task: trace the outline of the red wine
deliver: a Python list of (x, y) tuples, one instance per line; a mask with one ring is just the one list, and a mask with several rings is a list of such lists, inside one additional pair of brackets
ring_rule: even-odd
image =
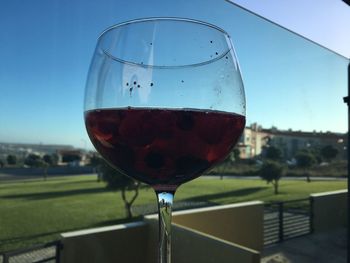
[(85, 112), (85, 122), (88, 133), (93, 144), (100, 153), (109, 163), (129, 176), (153, 186), (176, 187), (185, 182), (193, 179), (218, 162), (224, 159), (232, 149), (238, 140), (245, 126), (245, 117), (240, 115), (215, 111), (204, 111), (192, 110), (131, 108), (123, 108), (121, 109), (105, 109), (93, 110)]

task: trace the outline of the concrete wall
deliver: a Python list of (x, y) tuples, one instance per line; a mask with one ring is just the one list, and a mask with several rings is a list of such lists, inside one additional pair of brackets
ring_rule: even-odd
[[(260, 253), (263, 248), (263, 203), (258, 201), (180, 211), (173, 214), (172, 247), (173, 262), (180, 263), (194, 262), (207, 263), (230, 263), (234, 262), (245, 263), (260, 263)], [(62, 234), (63, 249), (61, 253), (61, 263), (93, 263), (103, 262), (152, 263), (157, 262), (158, 224), (157, 215), (149, 215), (143, 221), (127, 224)], [(348, 218), (347, 209), (347, 190), (310, 195), (313, 201), (313, 225), (315, 233), (322, 232), (346, 226)]]
[[(201, 209), (195, 209), (174, 213), (174, 222), (172, 230), (172, 252), (173, 262), (180, 263), (196, 262), (205, 263), (230, 263), (234, 262), (245, 263), (260, 263), (260, 254), (257, 250), (262, 248), (262, 236), (263, 228), (262, 223), (263, 209), (261, 201)], [(157, 215), (150, 215), (140, 222), (62, 234), (63, 249), (61, 253), (61, 263), (94, 263), (100, 262), (107, 263), (111, 262), (146, 263), (157, 263), (158, 223)], [(250, 247), (243, 246), (241, 240), (246, 244), (250, 244)], [(237, 244), (232, 241), (237, 241)]]
[(320, 232), (331, 230), (342, 227), (346, 227), (348, 224), (347, 201), (347, 190), (343, 190), (339, 191), (330, 192), (314, 194), (310, 195), (313, 201), (313, 229), (315, 233)]
[[(244, 263), (260, 263), (260, 253), (257, 251), (215, 237), (177, 224), (172, 224), (172, 262), (179, 263), (187, 263), (191, 262), (196, 263), (231, 263), (235, 262)], [(158, 253), (157, 249), (158, 235), (157, 237), (158, 229), (158, 222), (157, 218), (152, 216), (145, 219), (148, 223), (150, 231), (150, 236), (149, 241), (148, 252), (153, 252), (147, 254), (147, 262), (152, 263), (157, 262), (157, 257)]]
[(173, 218), (173, 223), (214, 236), (221, 239), (247, 247), (261, 252), (263, 248), (263, 203), (259, 201), (255, 201), (253, 202), (249, 202), (213, 207), (187, 210), (174, 213)]
[(62, 263), (109, 263), (124, 262), (137, 263), (146, 262), (143, 258), (147, 257), (148, 229), (146, 222), (137, 222), (128, 224), (109, 227), (96, 228), (89, 230), (66, 233), (61, 234), (63, 247), (60, 254), (61, 260)]
[(180, 263), (196, 262), (205, 263), (231, 263), (235, 262), (244, 263), (260, 263), (260, 253), (256, 251), (215, 237), (192, 229), (177, 225), (172, 226), (174, 230), (173, 237), (174, 242), (173, 249), (173, 262)]

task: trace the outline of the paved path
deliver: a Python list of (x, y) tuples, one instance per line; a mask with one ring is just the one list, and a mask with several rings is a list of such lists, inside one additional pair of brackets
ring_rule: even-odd
[[(310, 177), (311, 181), (332, 181), (334, 180), (345, 181), (349, 179), (345, 177), (320, 177), (316, 176), (318, 177)], [(223, 175), (222, 178), (225, 179), (246, 179), (257, 180), (262, 178), (259, 176), (243, 176), (227, 175)], [(281, 180), (295, 180), (306, 181), (305, 177), (288, 177), (284, 176)], [(217, 179), (221, 177), (220, 175), (205, 175), (201, 177), (203, 178), (212, 179)]]
[[(24, 180), (37, 179), (41, 179), (44, 177), (41, 175), (15, 175), (0, 173), (0, 181), (7, 182), (5, 181)], [(311, 177), (312, 182), (313, 181), (332, 181), (334, 180), (345, 181), (349, 179), (345, 177)], [(222, 178), (225, 179), (249, 179), (254, 180), (261, 179), (261, 177), (257, 176), (243, 176), (227, 175), (223, 175)], [(87, 175), (96, 176), (97, 178), (97, 174), (93, 173), (89, 173), (91, 174), (65, 174), (59, 175), (61, 174), (53, 175), (48, 175), (48, 178), (67, 176)], [(299, 180), (304, 181), (307, 180), (303, 177), (283, 177), (282, 180)], [(219, 175), (204, 175), (200, 178), (213, 179), (217, 179), (222, 177)]]
[[(43, 179), (43, 175), (15, 175), (0, 173), (0, 182), (5, 182), (3, 183), (9, 182), (23, 180), (36, 180), (40, 179), (41, 180)], [(49, 180), (53, 178), (63, 177), (76, 176), (87, 176), (85, 175), (95, 176), (97, 179), (97, 174), (91, 173), (87, 174), (62, 174), (48, 175), (47, 178)]]
[[(49, 247), (41, 249), (34, 250), (29, 252), (10, 257), (9, 263), (29, 263), (38, 261), (50, 258), (55, 256), (56, 252), (56, 246), (51, 246), (53, 247)], [(55, 263), (55, 260), (49, 260), (51, 261), (47, 261), (47, 263)], [(3, 259), (0, 255), (0, 263), (3, 263)]]
[(347, 263), (347, 228), (342, 228), (330, 232), (317, 234), (313, 234), (289, 240), (265, 249), (263, 253), (261, 263)]

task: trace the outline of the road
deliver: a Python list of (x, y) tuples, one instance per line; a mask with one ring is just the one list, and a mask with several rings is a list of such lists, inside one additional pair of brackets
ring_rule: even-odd
[[(310, 177), (311, 181), (335, 181), (333, 180), (341, 181), (345, 181), (349, 179), (345, 177)], [(250, 179), (254, 180), (261, 179), (261, 177), (257, 176), (242, 176), (226, 175), (222, 175), (223, 179)], [(304, 181), (307, 179), (304, 177), (283, 177), (280, 179), (285, 180), (299, 180)], [(201, 177), (203, 178), (212, 179), (216, 179), (222, 177), (219, 175), (214, 175), (216, 176), (210, 175), (205, 175)]]
[[(26, 180), (41, 179), (44, 177), (41, 175), (16, 175), (6, 174), (0, 173), (0, 182), (12, 181), (17, 180)], [(348, 178), (342, 177), (311, 177), (312, 182), (313, 181), (333, 181), (335, 180), (340, 181), (344, 181), (348, 180)], [(262, 179), (258, 176), (241, 176), (227, 175), (223, 175), (222, 178), (225, 179), (243, 179), (255, 180)], [(55, 177), (83, 175), (97, 176), (98, 175), (94, 173), (89, 173), (91, 174), (75, 174), (53, 175), (48, 175), (48, 179)], [(307, 180), (303, 177), (282, 177), (282, 180), (300, 180), (302, 181)], [(217, 179), (222, 177), (219, 175), (214, 176), (212, 175), (205, 175), (200, 178), (213, 179)]]
[[(43, 175), (18, 175), (6, 174), (0, 173), (0, 182), (7, 182), (23, 180), (34, 180), (43, 179)], [(88, 175), (97, 177), (97, 174), (91, 173), (89, 174), (62, 174), (52, 175), (48, 175), (47, 178), (49, 180), (53, 178), (71, 176), (76, 176), (80, 175), (84, 176)]]

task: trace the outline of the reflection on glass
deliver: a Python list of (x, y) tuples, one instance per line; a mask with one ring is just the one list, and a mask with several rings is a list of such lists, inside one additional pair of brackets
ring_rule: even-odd
[(171, 259), (170, 247), (171, 235), (171, 213), (174, 193), (180, 185), (197, 177), (219, 162), (225, 159), (237, 142), (245, 126), (245, 96), (239, 68), (229, 35), (221, 29), (213, 25), (198, 21), (178, 18), (149, 18), (122, 23), (106, 30), (100, 37), (92, 60), (86, 87), (85, 102), (85, 122), (88, 134), (96, 149), (109, 164), (129, 176), (153, 187), (157, 195), (159, 212), (159, 263), (170, 263)]

